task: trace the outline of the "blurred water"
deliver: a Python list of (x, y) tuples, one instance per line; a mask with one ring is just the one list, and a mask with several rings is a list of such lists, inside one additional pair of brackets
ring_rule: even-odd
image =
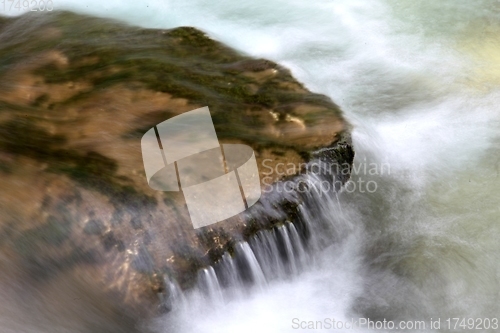
[(329, 316), (338, 319), (362, 316), (398, 320), (458, 317), (494, 317), (500, 311), (499, 223), (500, 114), (496, 108), (500, 99), (500, 7), (496, 1), (374, 1), (368, 0), (320, 1), (177, 1), (93, 1), (77, 2), (58, 0), (55, 8), (124, 20), (141, 26), (166, 28), (184, 25), (198, 26), (215, 38), (245, 53), (274, 60), (291, 69), (294, 75), (310, 89), (330, 96), (343, 110), (354, 127), (353, 134), (357, 163), (389, 163), (390, 175), (355, 175), (354, 179), (375, 180), (378, 185), (376, 193), (343, 192), (339, 198), (342, 209), (332, 200), (323, 202), (324, 218), (343, 224), (342, 240), (318, 253), (311, 267), (284, 280), (279, 280), (213, 307), (210, 301), (197, 294), (187, 298), (187, 308), (154, 324), (159, 332), (292, 332), (292, 319), (321, 320)]

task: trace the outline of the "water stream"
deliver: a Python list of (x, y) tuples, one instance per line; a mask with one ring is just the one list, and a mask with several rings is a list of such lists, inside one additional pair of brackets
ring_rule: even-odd
[(310, 191), (300, 210), (301, 217), (314, 232), (306, 243), (292, 223), (273, 230), (260, 232), (248, 243), (237, 244), (235, 257), (225, 256), (218, 264), (199, 272), (199, 287), (190, 293), (176, 296), (177, 308), (149, 326), (158, 332), (273, 332), (310, 331), (293, 328), (294, 318), (300, 321), (345, 320), (362, 317), (399, 321), (438, 318), (494, 318), (500, 313), (499, 219), (500, 121), (500, 4), (495, 1), (411, 1), (373, 0), (305, 1), (297, 0), (211, 1), (81, 1), (58, 0), (56, 8), (114, 18), (145, 27), (166, 28), (188, 25), (201, 28), (215, 38), (247, 54), (271, 59), (291, 69), (292, 73), (311, 90), (328, 95), (340, 106), (353, 126), (353, 139), (356, 152), (354, 183), (373, 181), (370, 192), (365, 188), (345, 189), (339, 193)]

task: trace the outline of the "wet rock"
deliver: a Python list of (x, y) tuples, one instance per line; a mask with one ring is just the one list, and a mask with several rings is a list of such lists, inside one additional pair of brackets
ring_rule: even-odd
[[(0, 249), (9, 254), (31, 273), (47, 279), (69, 270), (92, 271), (94, 281), (128, 307), (139, 315), (150, 315), (157, 309), (164, 286), (151, 276), (155, 274), (168, 275), (183, 288), (194, 286), (199, 269), (219, 259), (226, 252), (233, 253), (236, 241), (247, 239), (259, 230), (279, 226), (284, 220), (269, 216), (257, 219), (250, 214), (243, 214), (200, 230), (193, 230), (182, 194), (153, 191), (146, 182), (140, 144), (141, 136), (154, 125), (178, 114), (208, 105), (221, 143), (245, 143), (254, 149), (259, 167), (267, 160), (272, 172), (267, 175), (265, 167), (259, 169), (262, 186), (287, 177), (274, 171), (277, 164), (283, 163), (295, 165), (300, 173), (300, 165), (312, 158), (325, 158), (352, 163), (353, 152), (349, 142), (341, 140), (350, 131), (338, 108), (328, 97), (310, 92), (283, 67), (271, 61), (247, 57), (210, 38), (196, 28), (184, 27), (168, 30), (141, 29), (112, 21), (62, 12), (53, 12), (43, 15), (30, 13), (19, 18), (0, 18), (0, 169), (3, 185), (0, 189), (0, 231)], [(307, 233), (294, 212), (295, 203), (279, 200), (271, 204), (298, 226), (301, 235), (307, 239)], [(320, 157), (311, 153), (323, 147), (335, 147)]]
[(105, 230), (105, 226), (103, 222), (101, 220), (97, 219), (90, 219), (86, 224), (84, 228), (84, 232), (87, 234), (92, 235), (101, 235)]

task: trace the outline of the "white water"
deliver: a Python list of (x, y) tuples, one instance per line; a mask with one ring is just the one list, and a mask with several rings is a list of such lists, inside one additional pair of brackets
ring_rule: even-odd
[(199, 332), (289, 332), (293, 318), (304, 320), (340, 319), (368, 315), (382, 318), (427, 320), (431, 317), (492, 317), (500, 313), (499, 231), (500, 115), (498, 106), (500, 99), (500, 7), (496, 1), (392, 1), (370, 0), (319, 1), (288, 0), (220, 1), (80, 1), (57, 0), (56, 8), (115, 18), (146, 27), (167, 28), (183, 25), (197, 26), (214, 37), (250, 55), (272, 59), (289, 68), (310, 90), (328, 95), (341, 107), (352, 124), (357, 163), (374, 162), (391, 164), (391, 175), (363, 175), (353, 176), (378, 181), (377, 193), (343, 193), (340, 197), (342, 212), (326, 201), (324, 209), (336, 217), (343, 215), (342, 241), (316, 255), (314, 265), (293, 278), (272, 283), (223, 305), (211, 306), (202, 299), (186, 303), (187, 309), (178, 315), (174, 324), (167, 319), (158, 324), (158, 331)]

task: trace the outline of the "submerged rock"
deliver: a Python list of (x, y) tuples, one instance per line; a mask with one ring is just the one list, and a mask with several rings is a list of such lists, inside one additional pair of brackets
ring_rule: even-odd
[[(244, 214), (205, 228), (194, 230), (189, 220), (182, 194), (153, 191), (146, 182), (140, 147), (141, 136), (151, 127), (173, 116), (204, 106), (209, 106), (220, 143), (244, 143), (254, 148), (259, 167), (266, 159), (273, 172), (268, 174), (260, 167), (262, 186), (292, 175), (281, 174), (274, 169), (280, 163), (287, 163), (296, 173), (318, 148), (337, 147), (330, 159), (351, 165), (353, 154), (348, 138), (348, 127), (338, 107), (325, 96), (310, 92), (292, 77), (288, 70), (268, 60), (249, 58), (213, 40), (195, 28), (183, 27), (170, 30), (141, 29), (112, 21), (62, 12), (56, 12), (44, 15), (26, 15), (13, 19), (0, 18), (0, 175), (2, 179), (0, 190), (0, 249), (36, 281), (51, 279), (54, 275), (81, 272), (138, 315), (154, 314), (161, 297), (165, 298), (166, 282), (158, 276), (166, 275), (186, 289), (194, 284), (197, 270), (219, 259), (225, 251), (231, 253), (235, 242), (281, 222), (270, 218), (250, 219)], [(295, 205), (286, 200), (274, 203), (292, 216)], [(264, 196), (261, 200), (275, 200)]]

